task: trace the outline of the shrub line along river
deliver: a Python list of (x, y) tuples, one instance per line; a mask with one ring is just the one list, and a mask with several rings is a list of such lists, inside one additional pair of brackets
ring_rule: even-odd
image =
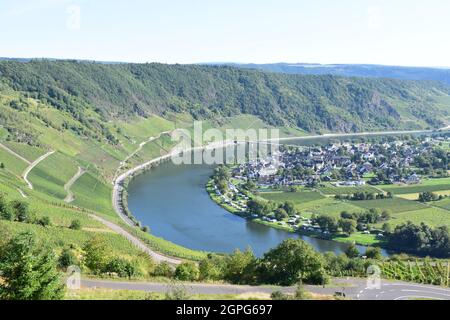
[[(157, 167), (139, 175), (132, 180), (128, 187), (128, 203), (129, 209), (135, 217), (145, 225), (150, 225), (151, 233), (177, 244), (191, 249), (227, 253), (231, 252), (237, 248), (244, 250), (250, 246), (258, 257), (287, 238), (300, 238), (309, 243), (320, 252), (333, 252), (337, 254), (344, 252), (349, 244), (309, 237), (276, 229), (253, 222), (229, 213), (210, 199), (205, 187), (213, 171), (214, 166), (206, 165), (176, 165), (171, 162), (164, 162)], [(289, 144), (308, 145), (320, 143), (327, 143), (340, 137), (336, 135), (289, 140)], [(358, 246), (361, 252), (365, 250), (365, 246)], [(383, 250), (383, 254), (389, 254)]]

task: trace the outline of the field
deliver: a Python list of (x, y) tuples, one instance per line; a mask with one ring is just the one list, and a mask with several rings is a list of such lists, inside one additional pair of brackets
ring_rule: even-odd
[[(410, 221), (416, 224), (425, 223), (433, 227), (444, 226), (450, 227), (450, 211), (439, 208), (430, 207), (426, 207), (418, 210), (399, 212), (393, 211), (392, 217), (388, 222), (394, 226), (405, 223)], [(381, 228), (381, 223), (377, 226)]]
[(296, 205), (300, 205), (303, 203), (316, 200), (325, 198), (318, 192), (312, 191), (308, 192), (265, 192), (258, 195), (265, 199), (276, 202), (283, 202), (290, 201)]
[(361, 233), (357, 232), (359, 233), (354, 233), (349, 236), (350, 237), (342, 236), (333, 237), (333, 240), (341, 242), (352, 243), (357, 243), (361, 245), (365, 245), (369, 246), (379, 244), (381, 241), (373, 234), (365, 234)]
[(352, 204), (363, 209), (375, 209), (377, 208), (381, 210), (390, 210), (393, 212), (402, 212), (418, 210), (423, 208), (424, 206), (423, 204), (413, 201), (397, 198), (390, 199), (375, 200), (355, 201), (351, 201)]
[(77, 164), (70, 158), (60, 153), (56, 153), (51, 155), (35, 167), (29, 174), (29, 179), (32, 183), (35, 189), (59, 199), (64, 199), (67, 194), (63, 187), (78, 170)]
[(450, 211), (450, 198), (449, 198), (439, 201), (433, 203), (433, 205)]
[(5, 169), (9, 171), (15, 175), (20, 177), (25, 169), (27, 168), (28, 164), (24, 161), (11, 154), (2, 148), (0, 148), (0, 162), (4, 164), (5, 165)]
[[(397, 197), (409, 200), (418, 200), (419, 198), (420, 193), (413, 193), (409, 194), (401, 194), (397, 195)], [(433, 191), (433, 193), (439, 196), (439, 195), (446, 196), (450, 196), (450, 190), (447, 190), (443, 191)]]
[(91, 173), (87, 172), (77, 180), (71, 189), (74, 194), (75, 198), (73, 204), (77, 206), (89, 209), (97, 212), (101, 212), (109, 214), (113, 216), (116, 215), (112, 207), (111, 198), (112, 186), (104, 183), (97, 178)]
[(373, 187), (369, 186), (332, 186), (331, 184), (327, 184), (325, 187), (321, 187), (317, 188), (319, 191), (326, 195), (342, 195), (351, 194), (359, 192), (378, 193), (380, 191)]
[(425, 192), (446, 191), (450, 190), (450, 178), (442, 178), (438, 179), (431, 179), (423, 181), (421, 184), (417, 185), (404, 186), (394, 185), (386, 185), (380, 186), (383, 190), (391, 192), (398, 195), (407, 194), (411, 194)]
[(42, 227), (37, 225), (15, 222), (11, 222), (0, 220), (0, 231), (3, 237), (27, 231), (31, 232), (36, 235), (38, 239), (48, 246), (56, 250), (60, 250), (66, 247), (71, 246), (81, 247), (96, 234), (101, 234), (110, 248), (118, 255), (131, 258), (139, 255), (140, 251), (124, 238), (121, 235), (109, 232), (103, 232), (99, 233), (96, 228), (92, 231), (86, 230), (72, 230), (65, 227), (58, 226)]
[(10, 149), (23, 157), (29, 161), (32, 162), (41, 156), (46, 153), (43, 149), (36, 147), (30, 146), (26, 144), (23, 144), (15, 142), (5, 142), (4, 145), (8, 147)]

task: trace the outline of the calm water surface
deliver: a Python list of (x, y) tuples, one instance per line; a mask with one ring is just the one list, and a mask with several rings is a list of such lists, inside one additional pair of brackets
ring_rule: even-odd
[(292, 237), (301, 238), (309, 243), (322, 252), (332, 251), (336, 253), (341, 253), (347, 248), (347, 244), (301, 236), (261, 225), (236, 216), (226, 211), (211, 200), (205, 189), (205, 185), (212, 173), (213, 167), (205, 165), (188, 165), (178, 166), (168, 162), (154, 169), (135, 178), (129, 186), (129, 208), (136, 218), (144, 224), (149, 226), (153, 234), (180, 245), (193, 249), (228, 253), (237, 248), (242, 249), (249, 247), (259, 256), (285, 239)]

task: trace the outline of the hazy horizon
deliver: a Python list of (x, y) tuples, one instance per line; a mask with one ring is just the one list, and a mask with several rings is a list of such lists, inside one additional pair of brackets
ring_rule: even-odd
[(169, 1), (155, 0), (148, 1), (136, 0), (131, 5), (122, 1), (52, 0), (29, 0), (19, 1), (5, 0), (0, 3), (0, 56), (23, 58), (48, 58), (145, 63), (149, 62), (191, 64), (224, 62), (266, 64), (278, 63), (331, 64), (362, 64), (416, 67), (450, 67), (450, 43), (445, 40), (450, 30), (450, 20), (446, 17), (450, 9), (450, 2), (445, 0), (431, 0), (426, 2), (419, 0), (368, 0), (364, 1), (348, 0), (339, 1), (319, 0), (313, 2), (301, 0), (260, 1), (254, 0), (241, 1), (173, 0)]

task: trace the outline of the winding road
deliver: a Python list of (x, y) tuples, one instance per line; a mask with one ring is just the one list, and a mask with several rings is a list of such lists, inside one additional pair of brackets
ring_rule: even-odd
[(139, 249), (146, 253), (158, 263), (162, 262), (166, 262), (174, 265), (181, 264), (182, 260), (165, 256), (156, 252), (152, 250), (143, 242), (135, 236), (116, 224), (113, 223), (94, 214), (88, 214), (91, 218), (101, 223), (110, 229), (126, 238), (128, 240), (133, 244)]
[[(366, 279), (354, 278), (341, 278), (337, 279), (333, 279), (333, 286), (317, 286), (305, 285), (304, 289), (309, 292), (321, 295), (333, 295), (338, 292), (345, 295), (346, 298), (354, 300), (402, 300), (421, 299), (444, 300), (450, 300), (450, 289), (436, 286), (415, 284), (397, 281), (382, 280), (379, 289), (369, 289)], [(233, 294), (256, 293), (265, 293), (269, 294), (277, 290), (287, 293), (295, 293), (296, 287), (255, 286), (219, 284), (188, 283), (179, 285), (183, 287), (191, 294)], [(82, 287), (89, 288), (102, 288), (116, 290), (132, 290), (164, 293), (171, 290), (174, 286), (163, 283), (139, 282), (124, 282), (101, 280), (84, 279), (81, 281)]]
[(28, 179), (28, 175), (31, 171), (35, 167), (41, 162), (54, 153), (55, 153), (55, 151), (51, 151), (41, 156), (33, 162), (27, 167), (23, 173), (23, 178), (27, 184), (30, 189), (33, 189), (33, 185), (32, 184)]
[(63, 200), (67, 203), (70, 203), (74, 201), (75, 199), (73, 192), (71, 190), (72, 185), (85, 173), (86, 173), (86, 170), (80, 167), (79, 167), (77, 172), (64, 186), (64, 188), (67, 193), (67, 195), (65, 199)]

